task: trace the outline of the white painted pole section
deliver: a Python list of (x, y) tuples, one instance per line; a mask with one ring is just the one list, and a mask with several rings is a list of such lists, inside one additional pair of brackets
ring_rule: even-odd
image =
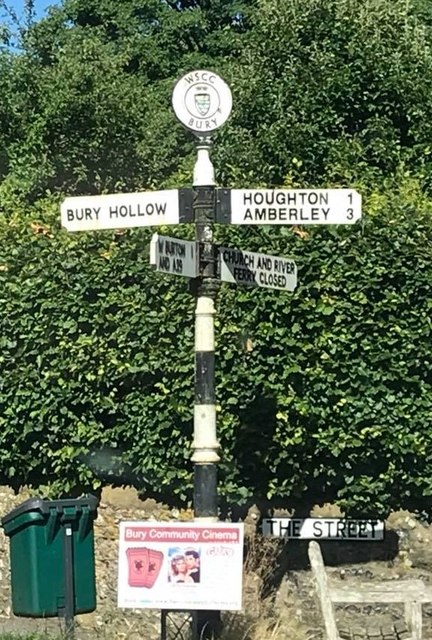
[(214, 405), (195, 405), (194, 410), (194, 440), (192, 446), (195, 450), (191, 460), (196, 463), (217, 463), (220, 459), (216, 451), (219, 447), (219, 443), (216, 438), (216, 413)]
[[(194, 440), (192, 444), (194, 451), (192, 458), (192, 462), (209, 464), (219, 462), (220, 458), (217, 452), (220, 446), (216, 434), (216, 408), (215, 404), (196, 404), (194, 407)], [(195, 314), (195, 352), (214, 352), (215, 343), (214, 336), (214, 326), (215, 308), (214, 301), (211, 297), (202, 296), (197, 299)]]
[(210, 158), (209, 150), (210, 150), (211, 143), (210, 139), (201, 142), (197, 147), (197, 160), (194, 168), (193, 181), (193, 186), (215, 186), (215, 177), (214, 168)]
[(214, 322), (215, 310), (214, 301), (212, 298), (203, 296), (197, 299), (195, 313), (195, 350), (200, 352), (209, 351), (214, 351)]

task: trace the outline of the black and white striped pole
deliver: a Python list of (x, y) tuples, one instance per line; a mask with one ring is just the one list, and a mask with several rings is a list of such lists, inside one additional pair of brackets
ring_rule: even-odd
[(196, 231), (195, 238), (199, 246), (200, 260), (200, 277), (196, 282), (195, 335), (195, 379), (193, 456), (194, 468), (194, 511), (195, 519), (204, 519), (217, 520), (218, 515), (217, 494), (217, 464), (220, 459), (218, 453), (219, 445), (216, 433), (215, 360), (214, 318), (215, 314), (215, 301), (219, 285), (217, 277), (217, 257), (213, 240), (213, 226), (215, 218), (215, 189), (214, 172), (209, 155), (210, 147), (210, 139), (203, 139), (198, 146), (198, 156), (194, 172), (194, 218)]
[[(220, 285), (217, 273), (217, 250), (213, 236), (216, 213), (216, 195), (214, 170), (210, 157), (211, 133), (224, 124), (231, 112), (232, 98), (230, 89), (217, 74), (206, 70), (192, 71), (179, 80), (174, 89), (173, 96), (174, 111), (181, 122), (198, 136), (197, 155), (193, 179), (193, 216), (196, 229), (195, 238), (199, 248), (200, 276), (194, 282), (196, 300), (195, 317), (195, 375), (193, 461), (194, 465), (194, 487), (193, 504), (195, 521), (218, 521), (217, 466), (219, 460), (216, 424), (215, 369), (215, 341), (214, 334), (215, 300)], [(196, 611), (198, 638), (215, 638), (220, 627), (220, 611)]]
[(220, 76), (209, 70), (197, 70), (183, 76), (175, 85), (172, 98), (173, 108), (180, 122), (198, 137), (197, 156), (193, 177), (194, 197), (193, 208), (196, 231), (195, 237), (200, 253), (200, 275), (195, 282), (196, 305), (195, 316), (195, 380), (193, 460), (194, 466), (194, 516), (196, 520), (218, 520), (217, 490), (217, 464), (219, 460), (216, 427), (215, 370), (215, 350), (214, 330), (215, 300), (219, 286), (216, 249), (213, 239), (213, 227), (216, 215), (216, 197), (214, 169), (210, 158), (211, 134), (225, 123), (231, 112), (232, 98), (230, 89)]
[[(215, 315), (215, 301), (219, 285), (217, 278), (217, 259), (213, 237), (213, 225), (215, 218), (215, 187), (213, 167), (209, 158), (210, 139), (202, 141), (198, 147), (198, 156), (194, 173), (194, 204), (195, 238), (200, 248), (200, 278), (196, 281), (195, 334), (195, 387), (194, 410), (194, 435), (192, 460), (194, 464), (194, 518), (201, 521), (205, 520), (216, 521), (218, 517), (217, 473), (217, 464), (220, 459), (218, 453), (219, 445), (216, 433), (215, 359), (214, 319)], [(198, 638), (213, 638), (220, 625), (220, 611), (196, 611)]]

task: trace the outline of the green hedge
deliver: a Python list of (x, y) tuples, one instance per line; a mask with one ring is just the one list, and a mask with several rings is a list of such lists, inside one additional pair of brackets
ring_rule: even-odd
[[(431, 329), (432, 230), (431, 203), (420, 194), (416, 181), (407, 179), (366, 197), (363, 222), (355, 227), (301, 228), (218, 228), (218, 240), (230, 246), (296, 258), (300, 283), (294, 294), (223, 285), (218, 298), (216, 330), (217, 356), (218, 433), (221, 441), (220, 494), (229, 503), (265, 497), (291, 505), (333, 499), (352, 513), (382, 513), (398, 506), (426, 510), (432, 490), (432, 449), (430, 431), (432, 412), (430, 341)], [(192, 469), (189, 460), (192, 435), (194, 302), (185, 279), (153, 272), (148, 263), (149, 230), (69, 234), (59, 228), (58, 204), (46, 204), (26, 214), (3, 220), (0, 229), (1, 352), (0, 413), (0, 469), (6, 481), (43, 483), (66, 492), (77, 486), (109, 481), (133, 482), (147, 493), (176, 502), (191, 499)], [(188, 227), (161, 230), (179, 238), (192, 231)]]
[[(218, 228), (218, 241), (229, 246), (296, 258), (300, 283), (294, 294), (223, 285), (217, 303), (217, 365), (218, 431), (221, 442), (220, 495), (228, 503), (258, 499), (303, 506), (315, 501), (333, 500), (352, 513), (378, 514), (399, 507), (430, 511), (432, 473), (430, 320), (432, 60), (430, 46), (431, 13), (422, 0), (389, 0), (365, 5), (362, 0), (259, 0), (249, 3), (226, 0), (203, 7), (201, 3), (63, 1), (43, 20), (23, 32), (20, 52), (0, 51), (0, 290), (0, 472), (4, 482), (46, 484), (55, 492), (69, 492), (108, 481), (134, 483), (146, 493), (179, 503), (192, 499), (190, 444), (192, 439), (194, 302), (185, 280), (152, 272), (147, 261), (151, 230), (68, 234), (59, 227), (59, 204), (64, 195), (189, 186), (195, 155), (193, 139), (175, 121), (169, 105), (173, 83), (186, 70), (207, 66), (224, 74), (234, 93), (232, 117), (215, 138), (213, 159), (221, 186), (356, 187), (364, 197), (364, 220), (355, 227)], [(192, 227), (162, 229), (171, 236), (193, 237)]]

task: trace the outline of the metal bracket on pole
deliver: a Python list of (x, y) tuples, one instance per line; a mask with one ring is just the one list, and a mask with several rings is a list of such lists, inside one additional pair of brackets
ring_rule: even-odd
[(192, 189), (188, 188), (179, 189), (179, 222), (182, 223), (193, 222), (193, 198), (194, 194)]
[(227, 188), (218, 188), (216, 191), (216, 222), (222, 224), (229, 224), (231, 221), (231, 189)]

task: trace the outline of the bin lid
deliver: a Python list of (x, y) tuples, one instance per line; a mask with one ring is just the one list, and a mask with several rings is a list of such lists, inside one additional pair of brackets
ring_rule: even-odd
[(78, 511), (82, 511), (83, 507), (87, 507), (89, 511), (96, 511), (99, 501), (97, 497), (89, 494), (75, 499), (71, 498), (56, 500), (49, 500), (38, 497), (30, 498), (26, 500), (7, 514), (1, 518), (1, 525), (4, 526), (25, 513), (38, 512), (44, 515), (48, 515), (52, 509), (55, 509), (60, 516), (66, 508), (74, 508)]

